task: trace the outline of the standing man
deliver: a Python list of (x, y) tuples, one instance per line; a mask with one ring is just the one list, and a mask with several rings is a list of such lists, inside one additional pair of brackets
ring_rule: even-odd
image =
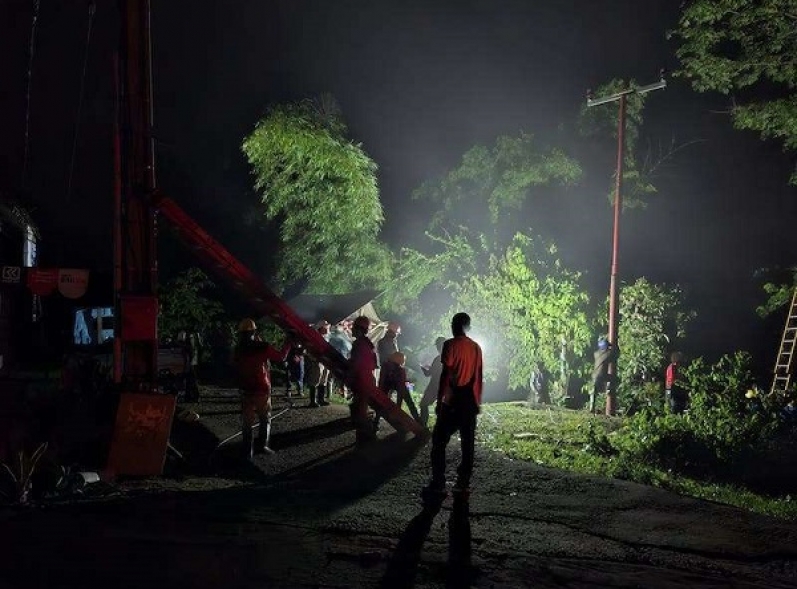
[(383, 366), (388, 360), (391, 354), (399, 351), (397, 339), (401, 332), (401, 328), (398, 322), (392, 321), (388, 323), (386, 332), (379, 341), (377, 347), (379, 359), (379, 367)]
[(670, 411), (674, 414), (681, 414), (686, 410), (688, 399), (688, 394), (679, 381), (680, 375), (680, 364), (682, 360), (682, 356), (680, 352), (672, 352), (670, 359), (671, 361), (666, 370), (665, 377), (665, 392)]
[[(329, 405), (329, 401), (330, 373), (329, 369), (316, 358), (311, 358), (306, 367), (306, 379), (309, 390), (310, 400), (309, 407), (316, 407)], [(316, 331), (322, 336), (325, 341), (329, 342), (329, 323), (324, 320), (318, 322), (315, 326)]]
[[(274, 454), (269, 446), (271, 427), (271, 379), (269, 362), (284, 362), (292, 345), (287, 341), (281, 352), (263, 341), (257, 336), (255, 320), (245, 319), (239, 325), (239, 340), (235, 352), (235, 360), (242, 397), (242, 430), (244, 457), (250, 461), (255, 452)], [(259, 436), (254, 443), (252, 431), (255, 424), (259, 419)]]
[[(418, 411), (407, 387), (407, 376), (405, 368), (406, 358), (404, 354), (400, 352), (393, 352), (381, 367), (378, 388), (390, 398), (393, 391), (396, 391), (398, 408), (401, 409), (403, 403), (406, 401), (409, 412), (415, 421), (420, 421)], [(378, 432), (381, 416), (377, 410), (374, 420), (373, 430)]]
[(606, 388), (610, 381), (610, 378), (616, 378), (616, 374), (611, 377), (608, 374), (608, 366), (617, 359), (617, 354), (613, 345), (604, 337), (599, 337), (597, 344), (597, 348), (594, 352), (594, 365), (592, 374), (593, 386), (592, 392), (590, 396), (590, 405), (589, 410), (594, 413), (596, 409), (596, 402), (598, 394), (602, 392), (606, 392)]
[(443, 498), (446, 493), (445, 471), (446, 467), (445, 456), (446, 448), (453, 434), (459, 430), (461, 442), (462, 460), (457, 471), (457, 481), (453, 490), (456, 499), (467, 501), (474, 461), (476, 424), (482, 398), (483, 380), (482, 350), (478, 344), (467, 336), (472, 321), (467, 313), (458, 313), (453, 316), (451, 324), (453, 338), (445, 341), (441, 355), (442, 370), (436, 411), (437, 419), (432, 436), (432, 447), (431, 454), (432, 474), (430, 482), (422, 491), (423, 500), (430, 501)]
[(442, 370), (441, 354), (445, 341), (445, 337), (438, 337), (435, 341), (435, 346), (438, 352), (430, 365), (421, 367), (425, 376), (429, 377), (429, 381), (420, 401), (420, 421), (425, 427), (428, 425), (429, 411), (429, 407), (433, 404), (437, 402)]
[(305, 372), (305, 360), (304, 349), (301, 344), (297, 343), (290, 348), (287, 363), (286, 396), (290, 404), (292, 393), (295, 391), (297, 397), (303, 397), (304, 380)]
[(363, 445), (375, 439), (375, 433), (368, 419), (368, 399), (371, 391), (376, 385), (374, 373), (377, 367), (377, 358), (373, 343), (367, 336), (370, 326), (370, 319), (365, 316), (359, 316), (352, 324), (352, 334), (355, 338), (352, 347), (346, 383), (352, 393), (352, 400), (350, 406), (351, 414), (356, 430), (356, 437), (357, 445)]

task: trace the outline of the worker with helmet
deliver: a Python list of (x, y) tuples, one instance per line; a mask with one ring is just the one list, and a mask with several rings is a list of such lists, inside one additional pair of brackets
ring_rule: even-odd
[(435, 340), (435, 346), (437, 350), (437, 354), (429, 366), (421, 366), (423, 372), (425, 376), (429, 377), (429, 381), (420, 401), (420, 422), (426, 427), (428, 423), (429, 413), (429, 407), (437, 401), (440, 379), (442, 368), (441, 355), (445, 338), (441, 336)]
[[(242, 432), (244, 455), (248, 460), (252, 459), (254, 453), (273, 453), (269, 446), (271, 429), (271, 379), (269, 362), (284, 362), (292, 346), (289, 340), (280, 351), (262, 341), (257, 333), (254, 319), (244, 319), (238, 326), (238, 341), (234, 354), (240, 388), (242, 395)], [(252, 429), (259, 420), (259, 434), (257, 440), (253, 439)]]
[(350, 406), (351, 414), (356, 430), (357, 444), (362, 445), (374, 439), (375, 434), (368, 419), (368, 401), (370, 392), (376, 385), (374, 374), (377, 367), (377, 355), (373, 344), (367, 335), (370, 329), (370, 319), (365, 316), (358, 316), (352, 324), (352, 334), (355, 338), (352, 347), (346, 383), (352, 393), (352, 400)]
[[(406, 401), (409, 412), (415, 420), (420, 422), (418, 411), (407, 387), (407, 377), (405, 368), (406, 358), (404, 354), (400, 352), (394, 352), (388, 356), (386, 362), (381, 366), (378, 386), (380, 390), (389, 396), (395, 391), (397, 396), (397, 404), (400, 410), (403, 402)], [(374, 420), (374, 430), (378, 431), (381, 416), (378, 410)]]

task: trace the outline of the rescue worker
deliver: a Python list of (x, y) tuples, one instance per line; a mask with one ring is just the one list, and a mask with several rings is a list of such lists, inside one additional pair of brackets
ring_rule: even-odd
[[(351, 340), (344, 330), (343, 325), (339, 324), (332, 327), (329, 339), (330, 345), (334, 348), (347, 360), (350, 358), (352, 344)], [(333, 375), (331, 375), (332, 388), (342, 397), (346, 397), (345, 383), (341, 380)]]
[(200, 352), (200, 338), (198, 334), (179, 331), (177, 338), (178, 344), (182, 350), (185, 369), (184, 373), (185, 377), (185, 398), (186, 402), (199, 402), (199, 390), (197, 376), (197, 370)]
[(432, 472), (430, 483), (422, 490), (422, 497), (426, 502), (442, 499), (446, 494), (445, 472), (446, 468), (446, 448), (453, 434), (458, 431), (461, 439), (462, 460), (457, 470), (457, 479), (454, 489), (455, 500), (467, 501), (470, 491), (469, 486), (473, 468), (475, 447), (475, 435), (477, 416), (480, 411), (483, 385), (483, 374), (482, 351), (479, 345), (466, 335), (472, 323), (467, 313), (458, 313), (453, 316), (451, 324), (453, 337), (444, 343), (441, 355), (442, 370), (436, 411), (437, 419), (432, 436), (431, 462)]
[(616, 350), (612, 345), (605, 337), (602, 336), (598, 339), (597, 348), (594, 352), (594, 365), (592, 374), (593, 386), (592, 392), (590, 396), (590, 412), (595, 412), (597, 396), (601, 392), (606, 392), (607, 385), (611, 382), (611, 378), (608, 374), (608, 369), (609, 365), (616, 360), (617, 356)]
[(303, 392), (305, 372), (305, 360), (304, 349), (302, 345), (298, 343), (292, 346), (288, 354), (287, 365), (286, 396), (290, 402), (291, 397), (294, 391), (297, 397), (303, 397)]
[[(390, 396), (394, 390), (397, 396), (396, 402), (400, 410), (403, 402), (406, 401), (409, 412), (415, 420), (420, 422), (418, 411), (407, 387), (407, 377), (405, 368), (406, 358), (404, 354), (400, 352), (393, 352), (381, 367), (378, 388), (388, 396)], [(378, 431), (381, 416), (378, 410), (374, 420), (374, 430)]]
[[(239, 334), (238, 343), (234, 354), (240, 388), (242, 395), (242, 431), (244, 458), (251, 460), (255, 452), (274, 454), (269, 446), (271, 427), (271, 382), (269, 362), (284, 362), (291, 347), (291, 342), (287, 342), (282, 350), (278, 350), (261, 340), (256, 331), (256, 325), (253, 319), (244, 319), (239, 325)], [(255, 443), (252, 431), (256, 421), (259, 421), (259, 434)]]
[(422, 370), (425, 376), (429, 377), (429, 381), (420, 401), (420, 421), (425, 427), (428, 425), (429, 413), (429, 407), (437, 401), (440, 382), (440, 378), (442, 371), (441, 354), (445, 341), (445, 337), (438, 337), (435, 341), (435, 346), (438, 352), (429, 366), (421, 366)]
[[(328, 397), (329, 397), (328, 390), (331, 385), (329, 369), (316, 359), (314, 357), (307, 365), (307, 371), (306, 375), (310, 398), (309, 407), (316, 407), (329, 405)], [(329, 341), (329, 322), (322, 320), (317, 323), (315, 328), (322, 336), (327, 341)]]
[(397, 339), (401, 332), (401, 327), (397, 322), (393, 321), (388, 323), (386, 332), (380, 340), (377, 345), (379, 364), (380, 367), (384, 365), (388, 360), (389, 356), (393, 353), (399, 351), (398, 343)]
[(666, 369), (665, 374), (665, 394), (671, 414), (681, 414), (686, 410), (688, 399), (688, 394), (679, 381), (679, 366), (683, 356), (678, 352), (673, 352), (670, 358), (671, 362)]
[(363, 445), (375, 439), (375, 434), (368, 419), (368, 401), (370, 392), (376, 385), (374, 373), (377, 367), (377, 357), (373, 343), (367, 336), (370, 326), (370, 319), (364, 315), (355, 319), (352, 326), (352, 334), (355, 338), (352, 347), (346, 384), (352, 393), (352, 399), (350, 405), (352, 419), (356, 429), (356, 440), (358, 445)]

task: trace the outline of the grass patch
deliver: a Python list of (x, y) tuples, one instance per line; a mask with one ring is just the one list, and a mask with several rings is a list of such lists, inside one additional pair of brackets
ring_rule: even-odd
[(621, 433), (623, 419), (592, 415), (586, 412), (550, 407), (531, 408), (524, 402), (488, 404), (483, 406), (478, 431), (478, 438), (481, 443), (514, 459), (531, 461), (544, 466), (627, 480), (668, 489), (680, 494), (744, 508), (755, 512), (787, 519), (797, 519), (797, 501), (792, 501), (790, 496), (780, 497), (769, 497), (732, 484), (722, 484), (680, 475), (652, 465), (631, 459), (616, 450), (610, 441)]

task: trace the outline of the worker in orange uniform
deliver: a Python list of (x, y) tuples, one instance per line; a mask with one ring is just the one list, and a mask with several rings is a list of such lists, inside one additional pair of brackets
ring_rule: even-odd
[(466, 313), (458, 313), (453, 316), (451, 323), (453, 338), (445, 341), (441, 355), (442, 370), (436, 410), (437, 418), (432, 436), (432, 448), (431, 452), (432, 474), (430, 482), (422, 491), (424, 501), (432, 501), (446, 497), (445, 471), (446, 467), (445, 456), (446, 448), (453, 433), (460, 431), (462, 459), (457, 472), (458, 476), (454, 491), (455, 499), (468, 501), (474, 460), (476, 423), (481, 403), (483, 384), (482, 350), (478, 344), (466, 335), (470, 329), (471, 319)]
[[(255, 452), (274, 454), (269, 446), (271, 427), (271, 382), (269, 362), (284, 362), (292, 346), (289, 340), (279, 351), (261, 340), (256, 331), (256, 323), (251, 319), (245, 319), (239, 325), (239, 340), (234, 354), (240, 388), (242, 395), (242, 436), (245, 459), (251, 460)], [(259, 419), (259, 434), (257, 440), (253, 439), (253, 427)]]
[(377, 358), (374, 346), (367, 335), (370, 327), (370, 319), (364, 315), (355, 319), (352, 325), (352, 334), (355, 338), (352, 347), (346, 383), (352, 393), (352, 400), (350, 406), (351, 414), (356, 430), (356, 440), (358, 445), (363, 445), (375, 439), (375, 433), (368, 418), (368, 401), (370, 392), (376, 385), (374, 372), (377, 367)]

